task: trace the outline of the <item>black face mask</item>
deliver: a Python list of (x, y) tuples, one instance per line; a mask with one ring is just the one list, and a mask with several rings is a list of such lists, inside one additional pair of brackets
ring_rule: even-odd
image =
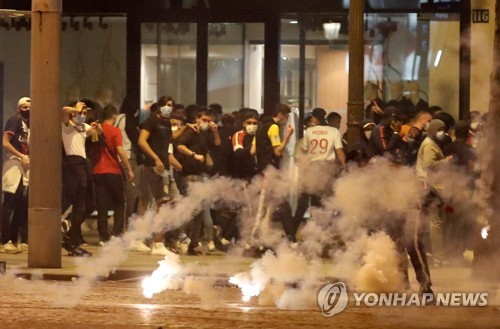
[(29, 120), (30, 115), (30, 111), (29, 110), (27, 111), (19, 111), (22, 118), (26, 120)]

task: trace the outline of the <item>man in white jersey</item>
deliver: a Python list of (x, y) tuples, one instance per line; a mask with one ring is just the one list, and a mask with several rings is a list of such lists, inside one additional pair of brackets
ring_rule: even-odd
[[(310, 203), (312, 206), (321, 207), (321, 196), (327, 194), (331, 194), (332, 181), (339, 170), (345, 166), (345, 158), (340, 131), (336, 128), (329, 126), (325, 120), (326, 112), (323, 108), (315, 108), (312, 112), (312, 118), (311, 122), (313, 126), (306, 130), (303, 140), (302, 150), (305, 155), (305, 161), (310, 160), (304, 165), (305, 171), (299, 174), (306, 175), (310, 173), (314, 174), (315, 179), (303, 179), (304, 184), (299, 187), (301, 193), (299, 199), (294, 219), (296, 231)], [(321, 179), (317, 178), (321, 175)]]

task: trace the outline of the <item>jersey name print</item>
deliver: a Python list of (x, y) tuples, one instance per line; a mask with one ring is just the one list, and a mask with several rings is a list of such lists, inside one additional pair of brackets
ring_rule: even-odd
[(307, 129), (304, 137), (302, 149), (307, 153), (311, 161), (334, 161), (336, 157), (335, 150), (343, 147), (341, 137), (339, 130), (333, 127), (319, 125)]

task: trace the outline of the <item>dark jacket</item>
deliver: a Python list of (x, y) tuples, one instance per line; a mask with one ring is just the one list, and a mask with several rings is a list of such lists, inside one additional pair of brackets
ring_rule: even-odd
[(373, 151), (374, 155), (385, 156), (390, 156), (390, 160), (396, 163), (401, 164), (405, 164), (406, 144), (402, 139), (399, 134), (395, 133), (392, 129), (389, 124), (382, 122), (373, 129), (370, 140), (370, 145)]
[(254, 136), (246, 134), (245, 130), (241, 130), (232, 135), (232, 147), (230, 159), (230, 165), (228, 168), (231, 175), (234, 178), (250, 180), (256, 175), (257, 171), (255, 156), (251, 155), (250, 153)]
[(268, 132), (271, 126), (275, 123), (273, 117), (264, 117), (261, 122), (256, 134), (256, 147), (257, 165), (257, 169), (260, 173), (270, 165), (278, 169), (279, 169), (280, 158), (274, 154), (274, 149), (268, 136)]

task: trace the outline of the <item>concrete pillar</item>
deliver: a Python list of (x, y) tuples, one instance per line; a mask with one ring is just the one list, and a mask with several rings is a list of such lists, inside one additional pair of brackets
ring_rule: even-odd
[(354, 145), (360, 137), (359, 125), (364, 117), (364, 97), (363, 93), (364, 77), (364, 0), (351, 0), (349, 10), (349, 72), (348, 95), (348, 108), (347, 115), (348, 119), (347, 123), (348, 127), (347, 133), (348, 145)]
[(61, 82), (60, 78), (61, 46), (61, 18), (62, 0), (32, 0), (31, 58), (31, 88), (30, 92), (31, 102), (30, 127), (30, 176), (29, 209), (28, 266), (34, 268), (61, 268), (61, 227), (60, 223), (61, 213), (61, 115), (60, 92)]

